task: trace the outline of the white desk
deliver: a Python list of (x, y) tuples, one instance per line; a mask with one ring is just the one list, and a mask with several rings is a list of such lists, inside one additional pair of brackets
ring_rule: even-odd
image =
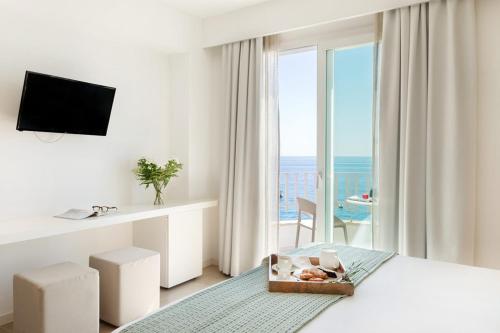
[(52, 217), (37, 217), (11, 220), (0, 222), (0, 245), (4, 245), (19, 242), (64, 234), (119, 224), (160, 217), (164, 217), (174, 213), (198, 210), (217, 206), (217, 200), (209, 200), (207, 201), (167, 202), (165, 206), (144, 205), (120, 207), (118, 212), (103, 216), (89, 218), (82, 220), (69, 220)]
[(211, 236), (202, 236), (205, 222), (216, 227), (217, 212), (216, 212), (217, 200), (198, 200), (196, 201), (168, 201), (165, 206), (142, 205), (125, 207), (119, 206), (119, 211), (109, 215), (81, 220), (67, 220), (48, 216), (7, 220), (0, 221), (0, 326), (12, 321), (12, 278), (13, 274), (65, 261), (71, 261), (84, 265), (88, 265), (88, 255), (133, 245), (158, 251), (161, 256), (161, 286), (169, 287), (198, 276), (202, 274), (204, 240)]
[(29, 218), (0, 222), (0, 246), (15, 243), (71, 233), (92, 229), (108, 227), (114, 225), (135, 222), (133, 228), (133, 245), (153, 250), (159, 252), (161, 256), (161, 286), (168, 288), (201, 275), (203, 263), (203, 209), (217, 207), (217, 200), (204, 201), (170, 202), (163, 206), (143, 205), (137, 206), (119, 207), (119, 211), (107, 215), (79, 220), (70, 220), (52, 217), (45, 217)]

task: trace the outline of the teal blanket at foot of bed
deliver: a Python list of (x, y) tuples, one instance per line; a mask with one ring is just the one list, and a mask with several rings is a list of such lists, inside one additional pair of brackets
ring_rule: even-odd
[[(125, 333), (216, 332), (295, 332), (325, 309), (346, 296), (338, 295), (310, 294), (268, 293), (267, 266), (260, 266), (239, 276), (228, 280), (198, 293), (132, 324), (121, 331)], [(348, 268), (353, 262), (360, 262), (365, 270), (361, 270), (351, 278), (355, 285), (359, 284), (363, 279), (374, 271), (383, 263), (392, 257), (394, 253), (385, 252), (328, 244), (320, 244), (312, 247), (295, 250), (293, 254), (299, 255), (318, 256), (321, 250), (325, 248), (336, 248), (340, 257)]]

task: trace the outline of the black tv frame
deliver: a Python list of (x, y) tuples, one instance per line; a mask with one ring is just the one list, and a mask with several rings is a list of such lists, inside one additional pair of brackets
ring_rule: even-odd
[[(43, 73), (32, 71), (27, 70), (25, 73), (23, 88), (17, 121), (16, 130), (21, 131), (45, 132), (48, 133), (61, 133), (72, 134), (87, 135), (102, 136), (106, 136), (108, 128), (115, 96), (116, 88), (108, 86), (87, 82)], [(111, 102), (111, 105), (105, 126), (105, 130), (103, 134), (87, 133), (83, 132), (71, 131), (56, 131), (50, 130), (29, 128), (21, 127), (21, 122), (24, 105), (26, 91), (28, 78), (30, 74), (32, 74), (40, 76), (44, 76), (48, 78), (60, 80), (77, 83), (110, 90), (113, 92), (113, 98)]]

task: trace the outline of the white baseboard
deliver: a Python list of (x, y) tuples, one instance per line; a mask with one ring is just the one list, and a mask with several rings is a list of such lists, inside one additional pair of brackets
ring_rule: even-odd
[(218, 260), (211, 258), (212, 259), (208, 259), (203, 262), (203, 268), (205, 268), (209, 266), (218, 266)]
[(11, 312), (12, 313), (8, 313), (0, 315), (0, 326), (5, 325), (13, 321), (13, 313)]

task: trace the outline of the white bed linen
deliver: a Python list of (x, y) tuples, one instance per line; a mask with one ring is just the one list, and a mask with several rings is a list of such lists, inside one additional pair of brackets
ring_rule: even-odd
[(382, 332), (386, 333), (399, 332), (444, 332), (491, 333), (500, 332), (500, 270), (495, 270), (400, 256), (397, 256), (385, 263), (376, 271), (365, 279), (355, 290), (355, 295), (344, 299), (328, 308), (303, 328), (300, 332), (320, 332), (365, 333)]
[[(301, 329), (300, 333), (400, 333), (427, 333), (431, 332), (448, 333), (500, 333), (500, 270), (495, 270), (401, 256), (396, 256), (385, 263), (365, 279), (356, 287), (354, 296), (347, 297), (332, 305)], [(132, 322), (112, 332), (117, 333), (134, 322)], [(180, 301), (162, 307), (159, 311)]]

